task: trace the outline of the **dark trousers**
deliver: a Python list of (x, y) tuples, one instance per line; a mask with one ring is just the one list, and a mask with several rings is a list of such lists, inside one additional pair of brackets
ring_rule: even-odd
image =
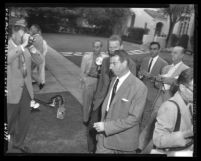
[(91, 152), (95, 153), (96, 149), (97, 142), (96, 138), (97, 132), (93, 127), (93, 124), (96, 122), (100, 121), (100, 108), (99, 108), (96, 110), (91, 112), (90, 121), (87, 127), (87, 139), (88, 147), (88, 151)]
[(26, 86), (24, 86), (21, 98), (18, 104), (7, 104), (8, 126), (8, 132), (11, 136), (12, 145), (15, 147), (22, 147), (24, 146), (24, 142), (26, 135), (27, 135), (30, 123), (30, 104), (31, 98), (27, 90)]

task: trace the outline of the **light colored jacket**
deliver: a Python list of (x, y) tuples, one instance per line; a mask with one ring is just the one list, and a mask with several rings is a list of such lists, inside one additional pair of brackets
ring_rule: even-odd
[(110, 85), (109, 91), (103, 103), (102, 108), (102, 115), (101, 121), (104, 121), (105, 133), (103, 145), (107, 148), (109, 149), (113, 149), (123, 151), (133, 151), (138, 148), (139, 130), (139, 124), (141, 119), (142, 113), (144, 109), (144, 105), (146, 100), (147, 92), (147, 87), (137, 78), (131, 73), (119, 88), (112, 101), (107, 115), (106, 120), (104, 120), (105, 113), (109, 97), (109, 94), (114, 83), (115, 78), (114, 77)]
[[(173, 147), (181, 147), (181, 144), (178, 139), (176, 133), (179, 133), (177, 132), (173, 132), (173, 130), (174, 130), (177, 118), (177, 112), (178, 112), (177, 108), (175, 104), (169, 101), (167, 101), (163, 103), (159, 109), (157, 116), (157, 122), (155, 123), (155, 127), (153, 135), (153, 142), (158, 148)], [(178, 91), (174, 96), (170, 98), (170, 100), (174, 100), (179, 106), (181, 114), (181, 119), (180, 130), (178, 131), (184, 131), (191, 130), (193, 126), (191, 119), (192, 117), (189, 108), (185, 103), (182, 98)]]
[[(19, 57), (18, 57), (14, 59), (16, 52), (22, 52), (20, 46), (14, 46), (11, 39), (8, 42), (8, 50), (7, 65), (8, 63), (7, 70), (7, 92), (8, 90), (7, 97), (7, 103), (15, 104), (19, 103), (21, 97), (24, 84), (25, 84), (28, 90), (31, 99), (33, 99), (33, 89), (31, 75), (31, 62), (32, 58), (28, 50), (28, 49), (25, 48), (24, 54), (25, 58), (25, 62), (27, 71), (27, 75), (25, 79), (23, 78), (21, 70), (18, 68), (19, 64)], [(37, 56), (37, 59), (41, 59), (40, 56)]]

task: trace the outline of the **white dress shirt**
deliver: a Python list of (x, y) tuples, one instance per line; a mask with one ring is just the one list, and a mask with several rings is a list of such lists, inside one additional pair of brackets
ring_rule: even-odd
[(122, 84), (130, 74), (132, 72), (128, 71), (126, 74), (119, 78), (119, 77), (116, 78), (110, 91), (110, 93), (107, 105), (106, 111), (110, 110), (109, 109), (110, 102), (112, 93), (113, 87), (117, 79), (119, 79), (118, 86), (117, 84), (116, 93)]
[[(157, 60), (159, 56), (158, 55), (154, 57), (150, 68), (150, 72), (148, 73), (150, 73), (153, 67)], [(149, 65), (151, 60), (151, 58), (149, 61)]]
[[(180, 65), (182, 62), (182, 61), (176, 64), (177, 65), (172, 64), (168, 72), (166, 72), (168, 73), (161, 76), (168, 78), (166, 77), (171, 77), (172, 75)], [(170, 89), (170, 85), (166, 84), (164, 84), (164, 90), (169, 90)], [(177, 79), (179, 77), (177, 76), (173, 78)]]

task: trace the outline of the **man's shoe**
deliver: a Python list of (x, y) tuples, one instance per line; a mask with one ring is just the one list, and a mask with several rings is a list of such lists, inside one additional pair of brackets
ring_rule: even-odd
[(36, 100), (31, 100), (30, 104), (31, 110), (32, 111), (40, 111), (39, 106), (41, 105), (38, 103), (34, 101)]
[(39, 86), (40, 91), (45, 85), (44, 83), (40, 83)]

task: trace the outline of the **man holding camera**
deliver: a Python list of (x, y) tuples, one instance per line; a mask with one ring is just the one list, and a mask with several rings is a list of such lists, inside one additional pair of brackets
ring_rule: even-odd
[(7, 73), (7, 101), (8, 127), (8, 131), (11, 137), (12, 147), (13, 148), (25, 153), (30, 152), (30, 150), (24, 143), (29, 128), (30, 122), (30, 101), (34, 98), (33, 91), (31, 75), (31, 60), (36, 58), (36, 56), (39, 61), (41, 59), (39, 54), (35, 53), (34, 57), (31, 56), (28, 45), (29, 39), (29, 35), (25, 34), (26, 28), (25, 20), (21, 19), (16, 22), (12, 28), (12, 35), (8, 42)]

